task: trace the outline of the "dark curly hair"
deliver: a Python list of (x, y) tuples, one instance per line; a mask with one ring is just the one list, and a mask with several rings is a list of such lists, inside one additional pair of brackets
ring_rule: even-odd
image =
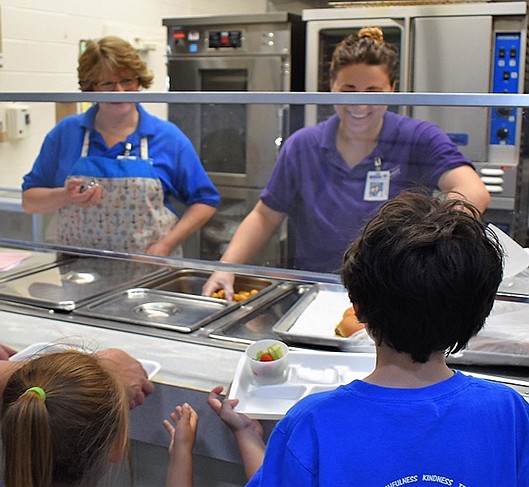
[(377, 214), (365, 227), (360, 236), (347, 250), (343, 260), (342, 279), (352, 302), (358, 305), (358, 317), (377, 344), (384, 344), (400, 352), (410, 354), (415, 362), (425, 363), (434, 352), (455, 353), (466, 346), (470, 338), (479, 332), (491, 310), (503, 271), (503, 251), (496, 237), (482, 221), (479, 211), (466, 201), (441, 196), (433, 197), (421, 192), (408, 191), (385, 203)]

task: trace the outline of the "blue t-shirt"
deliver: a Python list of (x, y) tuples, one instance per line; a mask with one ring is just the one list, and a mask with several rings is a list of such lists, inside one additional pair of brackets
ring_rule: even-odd
[(452, 378), (428, 387), (413, 389), (385, 388), (357, 380), (334, 391), (310, 395), (296, 404), (276, 426), (267, 445), (264, 464), (247, 485), (268, 487), (277, 486), (299, 487), (319, 486), (404, 487), (421, 486), (489, 487), (529, 486), (529, 405), (520, 394), (507, 386), (478, 379), (457, 372)]
[(136, 131), (128, 136), (126, 140), (111, 147), (107, 146), (100, 134), (94, 130), (94, 119), (98, 109), (96, 104), (85, 113), (67, 117), (59, 122), (47, 135), (32, 169), (24, 178), (22, 186), (23, 191), (33, 187), (62, 187), (73, 166), (80, 156), (86, 129), (90, 129), (90, 138), (88, 155), (108, 157), (113, 159), (124, 154), (126, 142), (132, 145), (131, 156), (140, 157), (140, 140), (146, 136), (148, 143), (148, 154), (154, 169), (162, 184), (165, 204), (169, 209), (176, 213), (169, 200), (170, 196), (187, 206), (198, 203), (217, 207), (220, 199), (219, 193), (209, 178), (190, 141), (176, 125), (149, 114), (138, 103), (139, 121)]
[(349, 167), (336, 148), (336, 137), (339, 121), (336, 115), (313, 127), (306, 127), (291, 135), (282, 148), (270, 179), (261, 195), (262, 201), (273, 210), (287, 214), (294, 229), (295, 250), (294, 268), (322, 272), (339, 272), (344, 251), (357, 236), (359, 230), (384, 202), (364, 200), (364, 189), (368, 171), (375, 171), (375, 158), (380, 158), (382, 162), (381, 170), (390, 172), (389, 198), (393, 198), (404, 190), (419, 186), (434, 190), (440, 178), (446, 171), (465, 165), (471, 165), (440, 128), (430, 123), (386, 112), (378, 143), (373, 152), (353, 168)]

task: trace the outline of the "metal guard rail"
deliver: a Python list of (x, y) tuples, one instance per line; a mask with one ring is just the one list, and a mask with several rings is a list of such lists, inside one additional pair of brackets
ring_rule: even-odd
[(529, 107), (529, 94), (477, 93), (420, 93), (414, 92), (370, 93), (291, 92), (221, 92), (208, 92), (189, 91), (185, 92), (8, 92), (0, 93), (0, 102), (125, 102), (123, 101), (146, 103), (181, 103), (190, 104), (194, 103), (211, 104), (270, 104), (315, 105), (345, 104), (358, 105), (438, 106), (495, 107)]

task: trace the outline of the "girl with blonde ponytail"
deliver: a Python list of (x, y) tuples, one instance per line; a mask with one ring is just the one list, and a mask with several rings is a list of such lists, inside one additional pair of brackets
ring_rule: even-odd
[(24, 487), (81, 486), (96, 485), (111, 464), (120, 461), (127, 455), (128, 441), (128, 406), (124, 390), (101, 364), (95, 355), (72, 350), (44, 355), (30, 361), (12, 374), (4, 390), (2, 412), (2, 438), (4, 450), (4, 481), (6, 487)]
[[(12, 373), (6, 384), (3, 394), (1, 429), (4, 452), (4, 487), (95, 487), (112, 464), (122, 461), (128, 455), (128, 403), (125, 390), (108, 369), (101, 364), (101, 357), (96, 354), (69, 350), (40, 356), (26, 363)], [(170, 459), (166, 487), (191, 487), (193, 482), (192, 452), (196, 437), (198, 417), (191, 405), (184, 404), (176, 408), (163, 423), (171, 438), (169, 449)]]

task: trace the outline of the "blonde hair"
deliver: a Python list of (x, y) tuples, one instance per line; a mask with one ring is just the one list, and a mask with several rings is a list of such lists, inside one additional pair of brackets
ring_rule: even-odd
[(333, 53), (330, 69), (330, 78), (331, 84), (335, 80), (339, 70), (347, 66), (357, 64), (379, 65), (385, 67), (390, 83), (393, 84), (398, 80), (399, 68), (399, 58), (398, 51), (395, 45), (384, 42), (384, 38), (383, 31), (378, 27), (365, 27), (359, 30), (357, 37), (352, 34), (343, 39), (336, 47)]
[(80, 89), (83, 91), (93, 91), (93, 86), (102, 72), (117, 72), (123, 70), (132, 70), (138, 78), (140, 86), (147, 88), (151, 86), (154, 78), (154, 76), (140, 56), (130, 43), (116, 36), (109, 36), (96, 40), (91, 40), (87, 41), (85, 49), (78, 59), (78, 76)]
[[(15, 372), (9, 379), (3, 394), (2, 417), (2, 437), (4, 452), (4, 480), (6, 487), (49, 487), (57, 484), (74, 486), (93, 485), (107, 470), (113, 453), (126, 454), (128, 449), (128, 409), (125, 391), (108, 371), (102, 367), (95, 355), (70, 350), (41, 356), (30, 361)], [(31, 390), (32, 386), (44, 390), (45, 397)]]

